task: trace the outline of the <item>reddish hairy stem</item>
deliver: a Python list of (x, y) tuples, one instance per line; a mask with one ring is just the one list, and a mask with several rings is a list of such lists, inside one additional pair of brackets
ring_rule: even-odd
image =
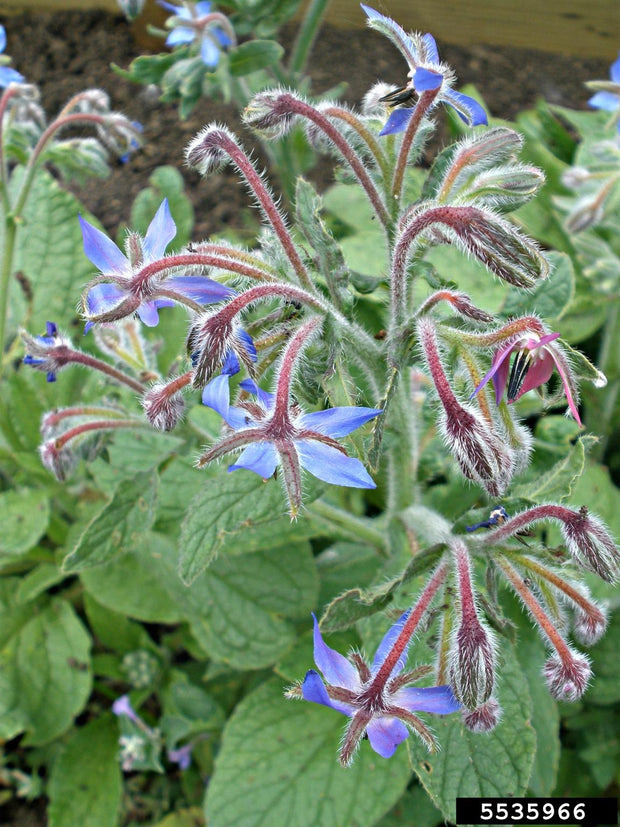
[(274, 278), (258, 267), (254, 267), (227, 255), (218, 255), (199, 253), (187, 253), (168, 256), (148, 264), (131, 278), (131, 288), (139, 289), (141, 285), (160, 272), (179, 267), (207, 266), (225, 270), (260, 281), (270, 281)]
[(320, 323), (317, 318), (313, 318), (301, 326), (290, 340), (282, 355), (281, 366), (278, 374), (273, 419), (286, 424), (289, 420), (289, 403), (291, 386), (295, 364), (307, 342), (308, 338), (316, 331)]
[(279, 102), (287, 106), (289, 110), (306, 118), (316, 124), (327, 136), (342, 154), (351, 167), (359, 182), (366, 192), (381, 223), (387, 228), (389, 221), (389, 215), (372, 180), (368, 174), (360, 158), (333, 124), (315, 108), (292, 95), (285, 93), (279, 97)]
[(392, 648), (376, 674), (372, 683), (373, 693), (379, 693), (383, 689), (399, 659), (406, 648), (413, 634), (438, 590), (446, 578), (449, 566), (445, 563), (441, 563), (435, 571), (411, 611), (401, 631)]
[(100, 420), (79, 425), (67, 431), (53, 441), (56, 450), (60, 449), (72, 439), (90, 431), (119, 429), (124, 428), (145, 428), (145, 423), (138, 420)]
[(413, 141), (424, 116), (432, 104), (440, 90), (441, 86), (436, 89), (424, 91), (418, 99), (411, 118), (408, 123), (404, 133), (394, 174), (392, 185), (392, 195), (396, 200), (400, 200), (402, 193), (403, 182), (409, 154)]
[(538, 601), (514, 568), (505, 558), (497, 556), (495, 560), (507, 578), (517, 594), (546, 635), (562, 661), (568, 664), (572, 663), (573, 657), (567, 644), (558, 632)]

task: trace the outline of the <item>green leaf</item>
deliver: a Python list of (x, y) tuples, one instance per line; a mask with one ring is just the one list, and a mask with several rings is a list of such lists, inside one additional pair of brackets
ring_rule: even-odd
[[(275, 480), (263, 481), (255, 473), (231, 473), (222, 473), (210, 480), (192, 501), (183, 521), (179, 546), (179, 572), (184, 583), (191, 584), (206, 567), (220, 554), (227, 552), (235, 554), (248, 552), (305, 538), (312, 535), (314, 530), (309, 521), (303, 517), (294, 523), (285, 514), (285, 502), (280, 485)], [(316, 499), (322, 489), (313, 483), (303, 495), (306, 502)]]
[(26, 731), (27, 737), (24, 743), (36, 745), (47, 743), (60, 735), (69, 728), (74, 718), (82, 709), (91, 691), (90, 650), (90, 638), (71, 607), (66, 601), (58, 599), (53, 601), (44, 609), (33, 615), (31, 605), (29, 620), (16, 629), (0, 653), (0, 738), (8, 739)]
[(401, 748), (389, 761), (379, 758), (364, 741), (352, 767), (344, 769), (337, 763), (337, 752), (345, 721), (344, 716), (313, 704), (283, 699), (281, 682), (273, 680), (258, 688), (238, 705), (225, 730), (222, 745), (207, 792), (206, 815), (208, 822), (223, 827), (272, 827), (279, 824), (295, 827), (371, 827), (402, 795), (410, 775), (405, 750)]
[(572, 262), (567, 254), (553, 251), (545, 254), (550, 263), (551, 273), (547, 279), (539, 283), (533, 290), (528, 292), (513, 290), (509, 292), (502, 308), (502, 313), (507, 316), (513, 317), (535, 313), (548, 321), (551, 326), (555, 327), (555, 321), (560, 320), (574, 298), (575, 290), (575, 276)]
[(511, 647), (505, 643), (502, 649), (503, 660), (498, 671), (498, 700), (503, 710), (503, 717), (495, 729), (487, 733), (476, 734), (464, 728), (459, 715), (436, 717), (433, 721), (433, 727), (442, 749), (434, 755), (429, 755), (421, 743), (410, 739), (414, 760), (414, 768), (420, 780), (446, 819), (454, 823), (456, 819), (456, 797), (511, 797), (524, 795), (531, 773), (536, 747), (536, 735), (531, 722), (532, 705), (526, 679)]
[(0, 557), (17, 557), (31, 549), (45, 533), (50, 519), (50, 506), (47, 492), (43, 490), (28, 490), (20, 491), (10, 490), (0, 494), (0, 512), (2, 516), (2, 530), (0, 534)]
[(157, 477), (153, 474), (144, 473), (121, 482), (112, 499), (85, 529), (73, 551), (63, 561), (63, 570), (74, 572), (102, 564), (134, 547), (153, 523), (155, 516), (155, 505), (157, 493)]
[(48, 813), (49, 827), (117, 827), (122, 788), (122, 777), (117, 757), (118, 749), (118, 731), (115, 720), (109, 715), (96, 719), (74, 732), (54, 762), (47, 790), (50, 801)]
[(212, 657), (237, 669), (256, 669), (272, 664), (286, 652), (295, 638), (295, 627), (281, 617), (308, 618), (318, 596), (318, 579), (310, 546), (306, 543), (290, 544), (237, 557), (219, 557), (191, 591), (192, 610), (189, 618), (191, 630), (199, 643)]
[(151, 533), (144, 536), (141, 543), (124, 555), (116, 558), (103, 567), (87, 569), (81, 573), (80, 578), (85, 588), (97, 602), (114, 611), (145, 622), (162, 623), (177, 623), (184, 620), (188, 590), (181, 582), (176, 570), (176, 551), (174, 545), (161, 535)]
[(165, 73), (180, 57), (179, 53), (176, 49), (174, 53), (162, 53), (155, 55), (143, 55), (134, 59), (131, 63), (128, 71), (112, 63), (111, 66), (114, 72), (129, 80), (146, 85), (153, 84), (158, 85), (162, 77)]
[(204, 822), (201, 809), (197, 807), (184, 808), (166, 816), (163, 820), (157, 822), (153, 827), (204, 827)]
[(321, 627), (324, 632), (333, 632), (348, 628), (359, 620), (375, 614), (390, 604), (400, 587), (423, 572), (436, 562), (444, 551), (444, 546), (439, 544), (419, 552), (400, 574), (387, 580), (383, 578), (379, 584), (366, 589), (355, 587), (344, 592), (333, 600), (327, 607), (321, 619)]
[(118, 653), (122, 654), (149, 647), (150, 639), (145, 629), (139, 624), (132, 621), (123, 615), (99, 604), (90, 594), (84, 593), (84, 606), (88, 619), (90, 627), (98, 643)]
[[(36, 175), (24, 212), (24, 223), (19, 226), (14, 269), (22, 272), (29, 283), (33, 294), (32, 315), (28, 324), (34, 329), (44, 329), (46, 320), (65, 322), (74, 318), (76, 303), (85, 283), (93, 273), (93, 266), (83, 253), (82, 236), (78, 221), (78, 212), (84, 212), (75, 196), (61, 188), (51, 175), (41, 169)], [(13, 306), (17, 307), (14, 324), (23, 318), (23, 303), (19, 301)], [(13, 290), (13, 298), (17, 299), (18, 293)]]
[(551, 501), (561, 502), (571, 496), (574, 486), (584, 470), (586, 453), (589, 448), (598, 441), (597, 437), (590, 435), (584, 435), (579, 438), (563, 458), (554, 465), (549, 471), (537, 475), (533, 481), (515, 486), (511, 489), (511, 496), (538, 504)]
[(390, 813), (378, 822), (377, 827), (404, 827), (404, 825), (415, 825), (415, 827), (433, 827), (444, 824), (443, 817), (419, 784), (406, 792)]
[(277, 63), (284, 56), (284, 49), (277, 41), (265, 40), (252, 40), (228, 50), (229, 66), (231, 74), (238, 77), (250, 74)]

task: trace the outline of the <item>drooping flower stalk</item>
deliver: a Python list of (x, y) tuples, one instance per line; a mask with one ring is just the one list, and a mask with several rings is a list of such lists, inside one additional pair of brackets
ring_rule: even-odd
[(228, 156), (248, 184), (279, 240), (291, 264), (298, 281), (307, 290), (314, 292), (314, 286), (278, 208), (261, 176), (257, 171), (249, 158), (225, 128), (208, 127), (189, 144), (186, 153), (186, 157), (189, 164), (196, 167), (204, 174), (213, 167), (221, 165), (224, 155)]

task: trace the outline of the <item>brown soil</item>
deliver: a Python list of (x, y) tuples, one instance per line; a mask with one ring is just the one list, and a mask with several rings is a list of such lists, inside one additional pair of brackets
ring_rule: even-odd
[[(144, 52), (124, 18), (97, 11), (21, 15), (4, 20), (9, 41), (6, 53), (13, 56), (13, 65), (41, 89), (43, 105), (50, 116), (73, 94), (87, 87), (100, 87), (109, 93), (113, 106), (144, 125), (144, 146), (127, 165), (116, 165), (109, 179), (75, 190), (85, 205), (111, 232), (128, 219), (131, 203), (157, 165), (168, 164), (182, 166), (183, 151), (189, 140), (209, 121), (224, 122), (243, 136), (244, 143), (254, 147), (252, 136), (240, 123), (234, 107), (209, 100), (201, 102), (187, 120), (179, 123), (175, 104), (159, 104), (156, 92), (132, 84), (111, 72), (110, 62), (126, 68), (134, 57)], [(498, 48), (482, 45), (469, 48), (440, 44), (442, 58), (456, 70), (460, 86), (472, 82), (481, 90), (493, 114), (511, 119), (519, 110), (532, 106), (538, 97), (567, 106), (584, 107), (588, 94), (583, 85), (584, 80), (607, 76), (608, 68), (605, 61), (576, 59), (529, 50)], [(355, 106), (370, 86), (378, 79), (393, 83), (403, 82), (405, 66), (397, 50), (377, 33), (367, 29), (345, 30), (326, 25), (316, 43), (310, 68), (314, 91), (320, 93), (344, 79), (348, 82), (345, 100)], [(184, 173), (196, 212), (196, 240), (226, 227), (242, 225), (240, 207), (248, 203), (246, 194), (231, 171), (205, 180), (185, 168)], [(313, 177), (322, 185), (332, 177), (329, 165), (322, 165)], [(282, 43), (290, 46), (295, 32), (291, 26), (284, 31)]]

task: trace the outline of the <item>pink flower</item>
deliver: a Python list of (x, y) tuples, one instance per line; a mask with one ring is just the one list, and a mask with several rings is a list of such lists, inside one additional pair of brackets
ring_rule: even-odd
[[(556, 332), (540, 336), (532, 332), (527, 332), (510, 341), (495, 352), (492, 367), (476, 388), (471, 398), (476, 395), (489, 380), (493, 381), (498, 406), (506, 390), (509, 404), (520, 398), (523, 394), (544, 384), (548, 381), (555, 367), (560, 375), (570, 411), (578, 424), (582, 425), (576, 403), (577, 391), (571, 369), (565, 354), (557, 344), (553, 344), (560, 334)], [(510, 367), (510, 358), (513, 353), (517, 354)]]

